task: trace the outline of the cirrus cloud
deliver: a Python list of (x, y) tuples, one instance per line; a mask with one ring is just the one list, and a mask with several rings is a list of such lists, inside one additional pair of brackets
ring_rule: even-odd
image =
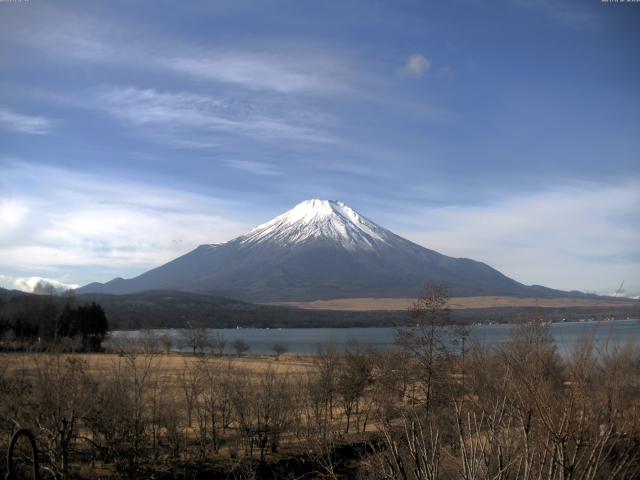
[(14, 132), (35, 135), (41, 135), (49, 133), (53, 125), (53, 121), (42, 116), (37, 116), (22, 114), (6, 108), (0, 108), (0, 127)]

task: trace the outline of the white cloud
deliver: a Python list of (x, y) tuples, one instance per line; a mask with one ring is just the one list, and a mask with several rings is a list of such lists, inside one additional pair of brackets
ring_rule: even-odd
[(4, 108), (0, 108), (0, 127), (9, 130), (20, 133), (37, 135), (48, 134), (54, 124), (51, 120), (41, 116), (35, 116), (20, 114), (9, 109)]
[(28, 213), (29, 209), (25, 202), (12, 198), (4, 198), (0, 197), (0, 241), (7, 238), (18, 230), (23, 223)]
[(448, 206), (425, 209), (415, 214), (413, 219), (405, 218), (405, 225), (413, 225), (397, 232), (423, 245), (451, 256), (466, 257), (483, 261), (515, 279), (528, 284), (537, 284), (564, 289), (596, 290), (603, 294), (611, 292), (624, 280), (626, 289), (633, 295), (640, 291), (640, 229), (637, 222), (637, 213), (640, 209), (640, 182), (631, 182), (619, 185), (581, 185), (570, 187), (561, 187), (545, 192), (525, 195), (520, 194), (481, 206)]
[(12, 284), (13, 284), (14, 278), (10, 276), (2, 274), (0, 274), (0, 288), (11, 288)]
[(410, 76), (418, 77), (428, 72), (431, 66), (431, 61), (421, 54), (415, 54), (410, 56), (407, 60), (405, 65), (402, 70), (405, 75)]
[[(265, 218), (254, 218), (250, 205), (226, 202), (219, 197), (72, 172), (67, 170), (14, 164), (3, 166), (5, 184), (16, 189), (0, 193), (0, 206), (2, 226), (13, 225), (11, 234), (0, 228), (0, 271), (18, 278), (40, 275), (69, 284), (108, 280), (116, 276), (131, 276), (175, 258), (200, 244), (224, 242), (246, 231)], [(618, 185), (581, 185), (557, 188), (533, 194), (518, 194), (482, 205), (410, 208), (405, 201), (387, 222), (374, 215), (370, 217), (409, 239), (445, 254), (483, 261), (519, 281), (564, 289), (596, 290), (601, 293), (612, 293), (624, 279), (628, 296), (636, 296), (640, 291), (640, 230), (637, 224), (637, 213), (640, 209), (640, 182), (631, 181)], [(269, 169), (268, 165), (226, 161), (230, 167), (245, 169)]]
[[(255, 221), (248, 221), (229, 210), (233, 206), (238, 207), (238, 203), (231, 203), (216, 197), (197, 194), (172, 188), (152, 187), (139, 183), (75, 173), (64, 169), (18, 164), (4, 168), (8, 185), (21, 185), (22, 192), (8, 192), (21, 203), (30, 205), (29, 213), (22, 220), (20, 234), (0, 238), (0, 271), (49, 272), (55, 277), (68, 272), (76, 283), (110, 279), (111, 272), (119, 270), (123, 273), (134, 271), (141, 272), (170, 260), (190, 250), (199, 244), (223, 242), (238, 235), (252, 227)], [(79, 270), (90, 270), (95, 277), (74, 277)]]
[(31, 277), (25, 278), (18, 278), (13, 281), (13, 287), (17, 290), (31, 293), (48, 294), (52, 293), (57, 294), (63, 293), (68, 290), (78, 288), (80, 285), (67, 283), (58, 280), (35, 276)]

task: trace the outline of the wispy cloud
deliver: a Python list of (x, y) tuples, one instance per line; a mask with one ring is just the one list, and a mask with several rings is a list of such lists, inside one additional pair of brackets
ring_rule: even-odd
[(7, 182), (24, 187), (0, 194), (0, 205), (7, 206), (10, 212), (18, 205), (28, 205), (29, 209), (14, 222), (14, 229), (20, 228), (19, 235), (0, 235), (0, 271), (7, 273), (11, 271), (48, 272), (47, 277), (81, 269), (92, 268), (94, 277), (78, 279), (71, 283), (81, 283), (85, 280), (108, 280), (116, 268), (124, 274), (128, 272), (140, 272), (170, 260), (200, 244), (226, 241), (247, 230), (254, 222), (245, 220), (230, 210), (230, 204), (221, 198), (196, 194), (172, 188), (153, 187), (133, 182), (81, 174), (65, 169), (14, 164), (3, 171)]
[(254, 174), (266, 176), (275, 176), (283, 174), (272, 165), (266, 163), (246, 160), (224, 160), (223, 163), (232, 168), (233, 168), (249, 172)]
[(40, 135), (49, 133), (52, 127), (54, 122), (50, 119), (40, 116), (36, 116), (21, 114), (9, 109), (4, 108), (0, 108), (0, 127), (15, 132), (27, 134)]
[[(403, 229), (401, 233), (423, 245), (453, 256), (462, 256), (484, 261), (520, 281), (567, 289), (597, 288), (600, 293), (608, 293), (625, 279), (629, 292), (640, 292), (640, 232), (637, 227), (637, 213), (640, 209), (640, 182), (629, 182), (616, 185), (587, 184), (557, 188), (549, 191), (504, 197), (482, 206), (448, 206), (424, 209), (405, 220), (415, 225)], [(607, 264), (606, 275), (602, 266)]]
[(251, 102), (248, 103), (227, 98), (184, 92), (170, 92), (132, 87), (106, 87), (97, 90), (93, 96), (94, 102), (84, 103), (83, 106), (105, 111), (112, 116), (140, 129), (149, 136), (161, 142), (193, 148), (208, 148), (216, 145), (217, 134), (248, 136), (260, 140), (282, 140), (324, 143), (334, 143), (338, 141), (318, 125), (308, 124), (311, 117), (308, 113), (303, 117), (297, 117), (295, 110), (285, 112), (281, 115), (270, 111), (268, 107)]
[(165, 37), (148, 37), (141, 43), (139, 35), (132, 36), (131, 32), (137, 29), (98, 19), (89, 16), (49, 9), (46, 24), (27, 28), (19, 26), (0, 34), (7, 42), (15, 42), (65, 61), (98, 64), (141, 70), (160, 71), (197, 80), (207, 80), (250, 90), (267, 91), (278, 93), (325, 94), (347, 93), (353, 90), (355, 83), (355, 73), (348, 62), (336, 55), (332, 55), (309, 48), (287, 44), (274, 45), (268, 50), (233, 48), (203, 48), (197, 45), (183, 42), (168, 42)]
[[(58, 59), (96, 63), (119, 63), (125, 59), (130, 59), (130, 49), (119, 49), (120, 45), (109, 40), (114, 36), (122, 38), (123, 32), (109, 22), (96, 19), (89, 16), (56, 9), (53, 5), (43, 4), (41, 8), (41, 16), (13, 22), (10, 28), (6, 28), (0, 35), (8, 42), (14, 42), (41, 52)], [(42, 21), (45, 16), (47, 21)]]
[(597, 16), (592, 12), (588, 10), (589, 2), (560, 2), (552, 0), (512, 0), (515, 4), (532, 11), (536, 11), (550, 18), (576, 29), (587, 29), (592, 30), (597, 28), (599, 24)]
[(216, 52), (212, 51), (202, 51), (198, 52), (185, 52), (181, 55), (176, 56), (160, 57), (157, 61), (157, 65), (178, 73), (204, 79), (239, 85), (252, 90), (269, 90), (282, 93), (334, 93), (348, 89), (347, 79), (351, 73), (342, 62), (324, 57), (304, 58), (294, 53), (287, 55), (258, 54), (239, 51)]

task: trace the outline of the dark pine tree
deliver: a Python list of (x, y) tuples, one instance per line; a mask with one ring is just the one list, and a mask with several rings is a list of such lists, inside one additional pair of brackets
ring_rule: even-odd
[(65, 307), (58, 322), (58, 334), (63, 337), (74, 337), (79, 334), (82, 339), (83, 350), (88, 351), (100, 351), (102, 342), (104, 339), (108, 330), (108, 322), (103, 308), (95, 302), (91, 302), (91, 304), (72, 307), (68, 304)]

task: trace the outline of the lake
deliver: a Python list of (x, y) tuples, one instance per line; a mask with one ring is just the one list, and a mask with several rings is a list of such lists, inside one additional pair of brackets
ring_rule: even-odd
[[(350, 341), (354, 340), (377, 349), (395, 348), (396, 329), (392, 327), (372, 327), (370, 328), (294, 328), (272, 329), (241, 328), (233, 329), (207, 329), (212, 335), (222, 334), (227, 342), (227, 352), (232, 353), (230, 343), (239, 338), (249, 344), (251, 353), (260, 354), (273, 354), (272, 346), (277, 343), (286, 345), (290, 353), (307, 354), (315, 354), (319, 346), (334, 342), (338, 350), (343, 350)], [(561, 355), (569, 355), (581, 339), (591, 334), (597, 346), (615, 345), (640, 341), (640, 321), (633, 319), (620, 320), (552, 323), (551, 328), (558, 351)], [(470, 330), (469, 341), (489, 346), (496, 345), (508, 341), (513, 326), (508, 324), (474, 325)], [(180, 329), (153, 330), (156, 335), (169, 334), (173, 339), (173, 350), (180, 351), (189, 349), (181, 346), (183, 335)], [(112, 335), (114, 339), (135, 339), (141, 335), (141, 331), (113, 331)]]

